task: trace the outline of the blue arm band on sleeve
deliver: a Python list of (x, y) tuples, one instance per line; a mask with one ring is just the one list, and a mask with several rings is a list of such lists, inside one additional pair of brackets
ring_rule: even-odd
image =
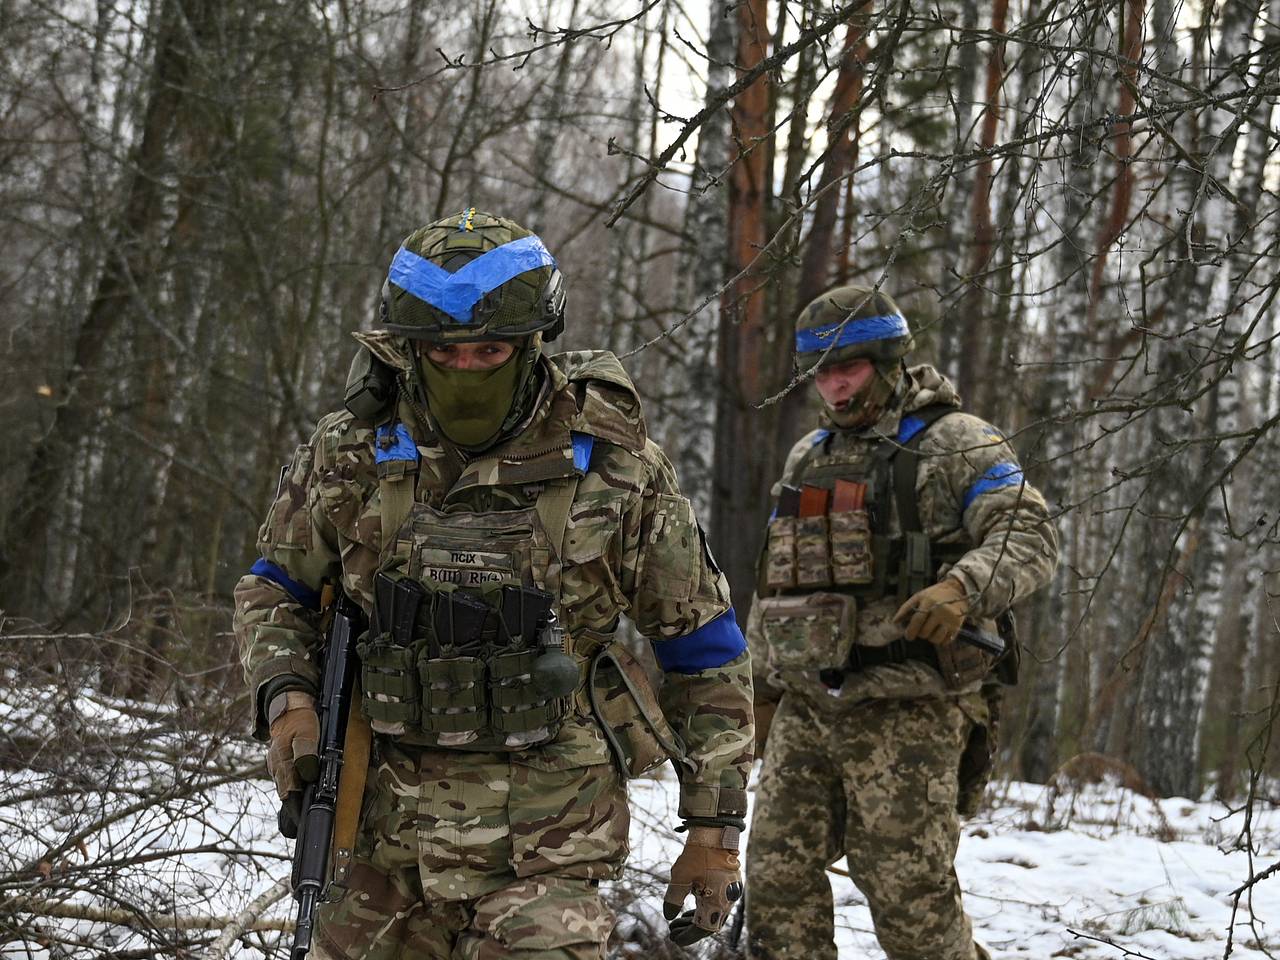
[(264, 558), (259, 558), (250, 569), (251, 574), (265, 578), (272, 581), (283, 588), (293, 599), (306, 608), (313, 610), (319, 610), (320, 604), (320, 593), (293, 579), (278, 565)]
[(389, 269), (388, 281), (463, 323), (471, 322), (473, 307), (488, 293), (522, 273), (546, 266), (556, 266), (556, 261), (537, 236), (531, 235), (502, 245), (484, 253), (453, 273), (403, 247), (398, 250)]
[(727, 611), (691, 633), (679, 638), (652, 643), (657, 660), (665, 672), (692, 674), (707, 669), (722, 666), (741, 655), (747, 647), (746, 641), (737, 623), (734, 611), (731, 606)]
[(572, 431), (571, 436), (574, 467), (577, 472), (585, 474), (589, 467), (595, 439), (592, 435)]
[(979, 496), (997, 489), (1010, 486), (1021, 486), (1024, 482), (1023, 470), (1015, 463), (1009, 462), (1003, 462), (991, 467), (978, 478), (965, 494), (962, 510), (966, 510)]
[(909, 336), (909, 328), (905, 319), (899, 313), (873, 317), (844, 319), (819, 327), (797, 331), (795, 340), (797, 353), (819, 352), (867, 342)]
[(419, 458), (417, 447), (404, 423), (396, 423), (393, 428), (389, 423), (377, 426), (375, 444), (375, 463), (381, 463), (391, 461), (404, 461), (417, 462)]

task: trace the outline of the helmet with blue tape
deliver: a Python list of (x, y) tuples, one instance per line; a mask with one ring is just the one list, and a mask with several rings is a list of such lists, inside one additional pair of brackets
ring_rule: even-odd
[(563, 330), (565, 303), (564, 282), (555, 260), (537, 236), (509, 219), (470, 209), (427, 225), (407, 237), (393, 258), (382, 293), (381, 328), (410, 338), (435, 341), (492, 340), (526, 337), (541, 331), (543, 340), (551, 341)]
[(797, 364), (805, 370), (819, 364), (828, 365), (866, 357), (881, 365), (897, 364), (912, 348), (912, 336), (906, 320), (893, 298), (878, 290), (858, 285), (847, 285), (832, 289), (816, 298), (805, 307), (796, 321), (795, 344)]

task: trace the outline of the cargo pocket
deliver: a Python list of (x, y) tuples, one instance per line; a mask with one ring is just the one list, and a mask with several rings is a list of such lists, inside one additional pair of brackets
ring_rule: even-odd
[(929, 777), (927, 785), (927, 799), (930, 804), (942, 806), (949, 808), (953, 807), (957, 801), (957, 783), (955, 778), (946, 776), (940, 777)]
[(313, 464), (313, 453), (310, 446), (301, 445), (296, 448), (288, 466), (282, 469), (276, 495), (263, 525), (259, 531), (259, 541), (272, 546), (311, 549), (312, 539), (308, 503), (309, 478)]
[(628, 605), (620, 585), (611, 548), (620, 529), (619, 515), (611, 508), (601, 512), (590, 512), (569, 520), (563, 542), (564, 561), (560, 584), (561, 605), (571, 614), (570, 627), (608, 630), (617, 618), (617, 612)]
[(512, 866), (518, 878), (550, 873), (588, 878), (613, 879), (619, 872), (628, 851), (629, 814), (625, 784), (605, 754), (598, 758), (603, 762), (552, 769), (533, 760), (540, 751), (512, 755), (508, 813), (511, 832)]
[(598, 652), (591, 664), (588, 680), (593, 714), (601, 726), (619, 769), (627, 779), (636, 778), (653, 769), (669, 758), (677, 761), (684, 756), (683, 746), (667, 722), (643, 667), (620, 643)]
[(700, 538), (690, 502), (681, 495), (657, 494), (650, 530), (645, 544), (644, 575), (652, 592), (660, 598), (674, 600), (689, 600), (692, 594), (696, 555), (700, 549)]
[(760, 602), (761, 623), (768, 648), (769, 667), (785, 676), (789, 673), (810, 673), (828, 668), (843, 668), (847, 663), (855, 637), (856, 604), (854, 598), (844, 595), (818, 592), (807, 596), (762, 598)]
[[(528, 951), (537, 951), (539, 955), (578, 957), (604, 956), (607, 940), (616, 919), (602, 901), (596, 888), (585, 881), (556, 877), (535, 877), (504, 887), (476, 903), (473, 925), (484, 936), (497, 942), (517, 956)], [(490, 953), (482, 946), (478, 954), (485, 956)]]

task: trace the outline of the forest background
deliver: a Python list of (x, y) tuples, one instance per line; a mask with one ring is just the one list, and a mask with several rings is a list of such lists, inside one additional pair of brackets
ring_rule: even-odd
[[(623, 356), (644, 398), (650, 430), (672, 457), (745, 616), (772, 485), (789, 448), (816, 421), (811, 385), (793, 375), (790, 344), (798, 308), (836, 281), (878, 285), (899, 299), (917, 337), (916, 361), (934, 363), (957, 383), (968, 408), (1006, 430), (1055, 515), (1063, 554), (1054, 584), (1017, 610), (1025, 651), (1021, 684), (1007, 693), (1000, 775), (1043, 783), (1073, 764), (1108, 771), (1154, 796), (1214, 796), (1243, 809), (1275, 800), (1272, 726), (1280, 706), (1280, 402), (1276, 339), (1280, 331), (1280, 0), (867, 0), (861, 2), (614, 0), (145, 0), (0, 0), (0, 376), (0, 644), (4, 692), (51, 689), (49, 730), (3, 729), (0, 769), (42, 771), (67, 790), (140, 744), (109, 742), (73, 708), (74, 694), (156, 705), (153, 729), (192, 731), (204, 751), (244, 736), (248, 710), (229, 626), (230, 589), (255, 558), (254, 538), (283, 462), (341, 396), (356, 329), (371, 326), (388, 259), (415, 226), (474, 205), (531, 226), (558, 257), (570, 294), (564, 348), (608, 348)], [(17, 861), (0, 872), (0, 896), (36, 868)]]

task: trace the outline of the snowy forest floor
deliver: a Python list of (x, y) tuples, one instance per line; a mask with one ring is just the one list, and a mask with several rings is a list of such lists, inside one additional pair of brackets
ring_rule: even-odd
[[(49, 689), (35, 693), (0, 682), (0, 958), (281, 956), (280, 931), (292, 907), (279, 882), (289, 873), (286, 843), (276, 834), (274, 796), (261, 770), (261, 747), (235, 735), (222, 739), (184, 730), (202, 711), (143, 706)], [(1257, 803), (1251, 817), (1213, 802), (1149, 799), (1116, 783), (1059, 782), (1055, 787), (1012, 782), (992, 785), (984, 810), (964, 827), (957, 867), (978, 935), (996, 958), (1213, 958), (1226, 956), (1228, 929), (1235, 929), (1230, 957), (1260, 958), (1280, 951), (1280, 877), (1259, 880), (1245, 895), (1233, 915), (1233, 891), (1280, 858), (1280, 817), (1270, 804)], [(666, 869), (678, 851), (675, 780), (668, 774), (632, 784), (632, 854), (624, 881), (609, 886), (605, 894), (620, 917), (616, 955), (679, 956), (661, 939), (660, 903)], [(841, 958), (881, 958), (864, 901), (848, 879), (832, 873)], [(249, 929), (240, 936), (226, 931), (238, 916)], [(724, 944), (708, 944), (702, 955), (725, 955)], [(1239, 840), (1247, 828), (1253, 857)]]

